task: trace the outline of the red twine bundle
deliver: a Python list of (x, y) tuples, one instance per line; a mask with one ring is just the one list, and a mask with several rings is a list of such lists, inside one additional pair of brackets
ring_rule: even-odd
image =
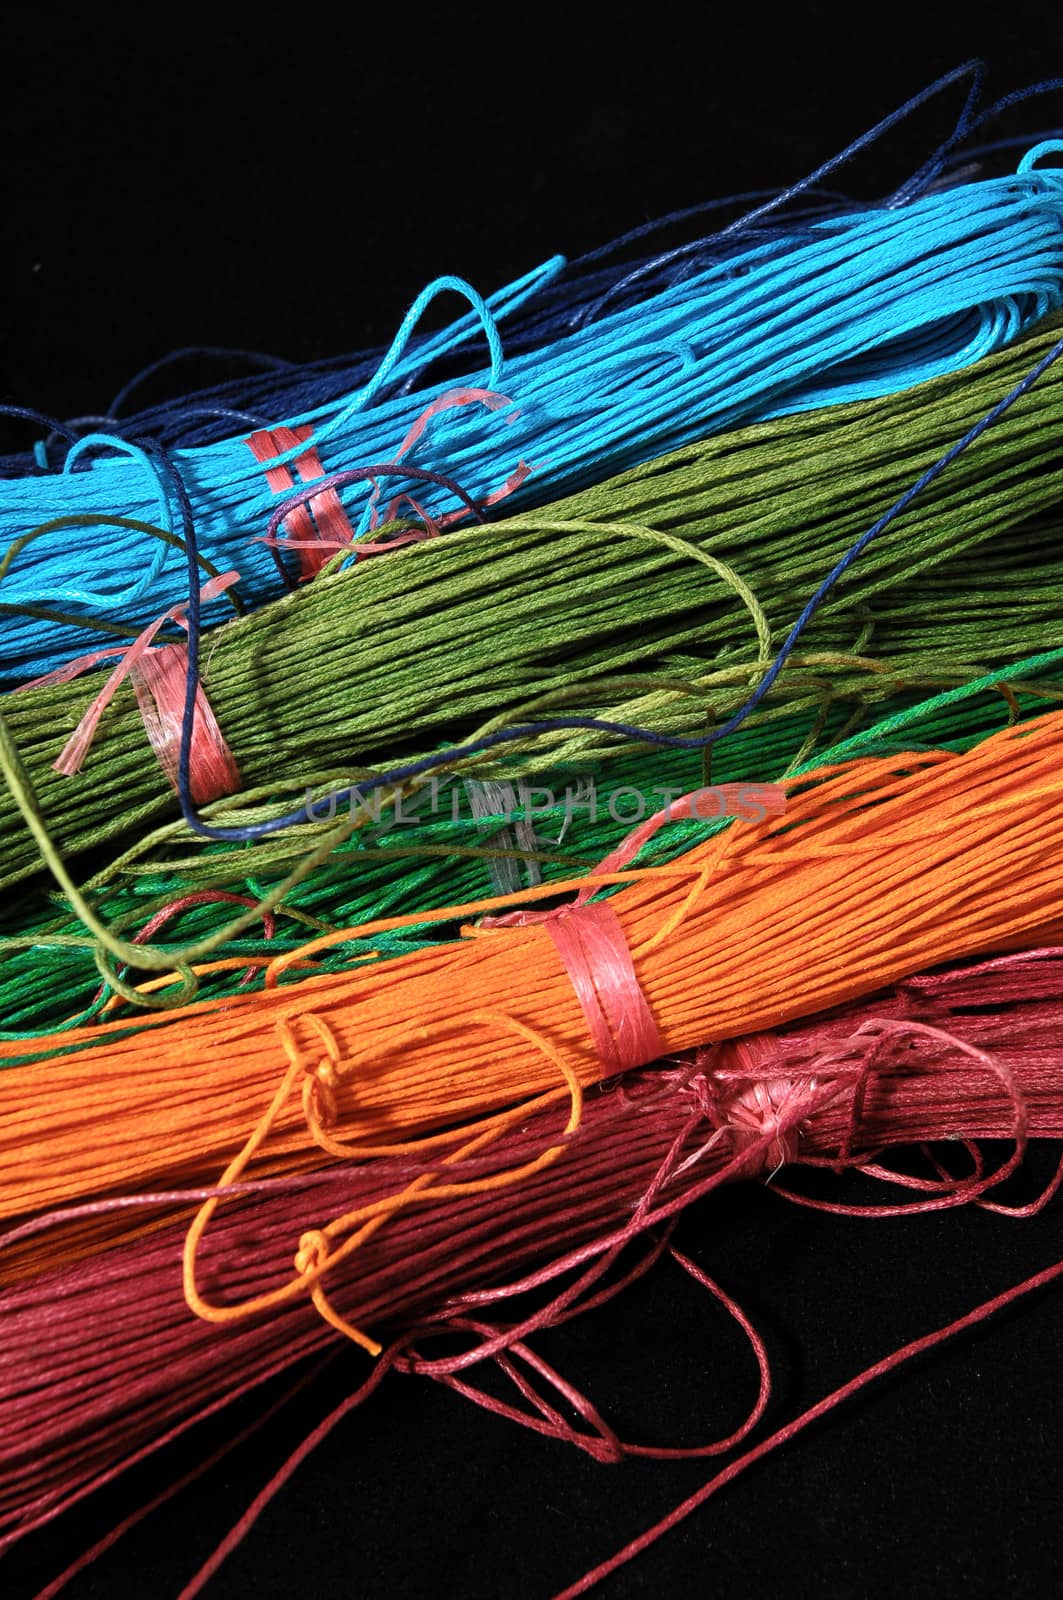
[[(725, 1181), (757, 1176), (777, 1182), (782, 1164), (853, 1169), (906, 1186), (916, 1199), (858, 1208), (793, 1195), (804, 1203), (878, 1215), (975, 1203), (1003, 1210), (987, 1193), (1017, 1168), (1029, 1136), (1063, 1137), (1063, 949), (987, 960), (913, 978), (874, 998), (781, 1030), (719, 1045), (627, 1076), (591, 1094), (562, 1159), (509, 1188), (393, 1208), (319, 1284), (271, 1313), (216, 1326), (190, 1315), (180, 1284), (185, 1222), (173, 1222), (98, 1257), (50, 1270), (4, 1292), (0, 1305), (4, 1357), (0, 1407), (0, 1550), (16, 1541), (192, 1424), (334, 1341), (329, 1323), (369, 1325), (391, 1340), (378, 1366), (427, 1374), (548, 1436), (568, 1439), (598, 1459), (719, 1453), (738, 1444), (761, 1417), (770, 1386), (763, 1347), (741, 1310), (685, 1256), (675, 1258), (716, 1296), (747, 1333), (762, 1376), (757, 1402), (727, 1438), (687, 1453), (621, 1441), (596, 1409), (532, 1352), (527, 1339), (614, 1294), (668, 1248), (668, 1226), (681, 1210)], [(220, 1206), (204, 1236), (197, 1264), (199, 1290), (227, 1312), (291, 1276), (292, 1257), (310, 1261), (323, 1217), (369, 1213), (399, 1190), (414, 1193), (425, 1162), (387, 1158), (237, 1188)], [(463, 1177), (518, 1166), (560, 1139), (561, 1104), (546, 1105), (489, 1149), (462, 1162)], [(969, 1172), (956, 1179), (931, 1150), (928, 1176), (893, 1171), (878, 1158), (884, 1146), (958, 1140), (970, 1154)], [(513, 1406), (481, 1393), (464, 1374), (493, 1357), (518, 1391)], [(13, 1229), (4, 1240), (49, 1247), (49, 1227), (69, 1211)], [(1013, 1138), (1014, 1151), (996, 1170), (987, 1171), (975, 1140)], [(457, 1333), (468, 1341), (461, 1353), (432, 1359), (422, 1353), (433, 1335)], [(643, 1236), (649, 1253), (618, 1279), (618, 1258)], [(160, 1204), (142, 1196), (80, 1208), (79, 1214)], [(521, 1321), (498, 1322), (499, 1309), (520, 1296)], [(574, 1425), (557, 1409), (558, 1397), (580, 1420)], [(1030, 1214), (1049, 1193), (1011, 1214)]]

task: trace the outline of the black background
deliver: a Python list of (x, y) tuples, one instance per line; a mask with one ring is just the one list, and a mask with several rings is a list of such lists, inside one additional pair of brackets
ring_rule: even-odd
[[(807, 4), (780, 17), (760, 7), (615, 6), (602, 13), (572, 4), (519, 9), (459, 5), (426, 21), (413, 6), (382, 29), (362, 11), (214, 9), (179, 22), (131, 12), (123, 27), (84, 7), (72, 19), (8, 9), (3, 22), (3, 299), (0, 303), (0, 397), (64, 415), (100, 408), (133, 372), (171, 347), (194, 343), (263, 349), (301, 360), (386, 340), (426, 279), (453, 270), (487, 291), (558, 250), (572, 256), (656, 214), (718, 194), (791, 182), (939, 73), (978, 53), (988, 60), (995, 92), (1063, 70), (1063, 21), (1057, 6), (925, 9), (918, 15)], [(1061, 1300), (1048, 1292), (878, 1387), (746, 1476), (600, 1591), (604, 1594), (1057, 1594), (1063, 1581)], [(547, 1596), (649, 1524), (709, 1475), (706, 1465), (604, 1467), (489, 1417), (423, 1380), (394, 1377), (308, 1460), (206, 1591), (211, 1596)], [(1060, 1208), (1024, 1224), (966, 1211), (891, 1223), (818, 1217), (753, 1186), (701, 1206), (684, 1221), (680, 1241), (744, 1303), (768, 1339), (777, 1378), (770, 1420), (778, 1424), (872, 1361), (1063, 1255)], [(620, 1303), (542, 1341), (543, 1352), (590, 1391), (626, 1434), (692, 1443), (737, 1422), (754, 1393), (751, 1361), (737, 1333), (675, 1269), (664, 1266)], [(352, 1350), (251, 1442), (149, 1520), (70, 1587), (71, 1596), (175, 1595), (284, 1456), (365, 1372)], [(0, 1568), (0, 1593), (27, 1596), (115, 1522), (223, 1438), (231, 1423), (200, 1435), (19, 1548)], [(945, 105), (915, 120), (853, 171), (852, 190), (874, 196), (904, 178), (949, 123)], [(1063, 121), (1059, 100), (1027, 114), (1035, 127)]]

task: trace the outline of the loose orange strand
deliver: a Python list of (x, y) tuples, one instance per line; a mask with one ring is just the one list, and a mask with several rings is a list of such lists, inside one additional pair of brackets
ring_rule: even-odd
[[(402, 1207), (427, 1199), (435, 1201), (505, 1188), (532, 1176), (557, 1160), (566, 1146), (556, 1143), (522, 1165), (478, 1179), (440, 1184), (434, 1171), (421, 1174), (403, 1189), (335, 1219), (323, 1229), (303, 1234), (295, 1260), (296, 1277), (286, 1284), (238, 1304), (220, 1305), (206, 1301), (199, 1291), (196, 1276), (197, 1253), (207, 1226), (222, 1201), (211, 1197), (201, 1207), (186, 1236), (183, 1266), (183, 1285), (187, 1304), (197, 1315), (211, 1322), (233, 1322), (282, 1305), (307, 1291), (319, 1313), (339, 1331), (374, 1355), (380, 1354), (381, 1345), (341, 1317), (332, 1309), (320, 1280), (327, 1271), (342, 1263)], [(303, 1106), (315, 1134), (321, 1129), (315, 1091), (326, 1085), (331, 1102), (336, 1080), (343, 1074), (334, 1034), (318, 1016), (307, 1017), (325, 1048), (325, 1057), (310, 1069), (287, 1023), (278, 1025), (291, 1065), (270, 1105), (242, 1149), (219, 1180), (219, 1188), (238, 1182), (257, 1149), (262, 1145), (300, 1074), (313, 1087)], [(578, 1130), (582, 1113), (582, 1089), (574, 1074), (548, 1041), (528, 1026), (490, 1011), (469, 1017), (469, 1024), (512, 1031), (543, 1054), (562, 1074), (572, 1102), (565, 1137)], [(527, 1105), (496, 1118), (442, 1160), (442, 1165), (454, 1165), (472, 1156), (530, 1113)], [(340, 1146), (340, 1156), (364, 1157), (366, 1151)], [(332, 1243), (346, 1232), (350, 1236), (335, 1250)], [(319, 1071), (324, 1064), (331, 1070), (322, 1078)]]

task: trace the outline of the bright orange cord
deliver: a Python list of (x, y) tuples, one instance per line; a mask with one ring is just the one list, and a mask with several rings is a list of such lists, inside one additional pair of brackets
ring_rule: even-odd
[[(436, 1136), (442, 1145), (487, 1129), (493, 1118), (556, 1088), (559, 1064), (584, 1086), (601, 1076), (580, 1006), (552, 941), (540, 926), (506, 927), (345, 972), (318, 973), (285, 985), (285, 970), (334, 944), (426, 918), (419, 912), (320, 937), (271, 961), (263, 988), (130, 1022), (126, 1018), (34, 1042), (49, 1059), (0, 1071), (0, 1215), (8, 1217), (90, 1196), (192, 1181), (209, 1185), (235, 1149), (249, 1161), (307, 1167), (335, 1154), (399, 1153)], [(1063, 714), (1054, 713), (994, 735), (963, 755), (935, 752), (859, 760), (791, 782), (786, 816), (733, 826), (666, 867), (600, 874), (625, 886), (612, 898), (641, 986), (669, 1051), (767, 1028), (858, 996), (928, 965), (1029, 940), (1063, 921)], [(300, 1098), (290, 1093), (306, 1069), (293, 1067), (284, 1040), (290, 1035), (305, 1056), (309, 1026), (334, 1044)], [(549, 889), (443, 909), (440, 921), (508, 908), (561, 892)], [(25, 1052), (25, 1043), (0, 1045), (0, 1064)], [(473, 1028), (471, 1020), (489, 1011), (498, 1022)], [(265, 1130), (250, 1149), (248, 1123)]]

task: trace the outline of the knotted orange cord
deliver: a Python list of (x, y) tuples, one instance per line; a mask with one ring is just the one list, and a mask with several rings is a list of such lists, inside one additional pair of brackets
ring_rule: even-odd
[[(49, 1059), (0, 1072), (0, 1215), (12, 1216), (91, 1195), (214, 1178), (234, 1148), (245, 1150), (250, 1106), (271, 1106), (291, 1071), (282, 1033), (311, 1012), (334, 1039), (337, 1071), (328, 1120), (342, 1125), (344, 1153), (384, 1148), (393, 1154), (425, 1135), (477, 1138), (490, 1118), (556, 1087), (558, 1069), (585, 1086), (601, 1076), (579, 1004), (552, 941), (540, 927), (480, 929), (474, 937), (348, 971), (280, 982), (288, 968), (335, 944), (427, 918), (420, 912), (322, 936), (269, 962), (262, 989), (148, 1018), (107, 1023), (34, 1042)], [(1063, 920), (1063, 784), (1063, 714), (1053, 713), (990, 737), (963, 755), (936, 752), (863, 759), (790, 781), (786, 816), (732, 826), (665, 867), (608, 873), (438, 911), (438, 921), (467, 917), (605, 883), (626, 885), (611, 900), (630, 949), (637, 977), (669, 1051), (760, 1030), (863, 994), (930, 964), (1032, 940)], [(289, 1085), (261, 1142), (246, 1154), (291, 1170), (319, 1163), (329, 1149), (291, 1100)], [(0, 1063), (25, 1051), (25, 1044), (4, 1044)], [(495, 1023), (469, 1028), (487, 1013)]]

